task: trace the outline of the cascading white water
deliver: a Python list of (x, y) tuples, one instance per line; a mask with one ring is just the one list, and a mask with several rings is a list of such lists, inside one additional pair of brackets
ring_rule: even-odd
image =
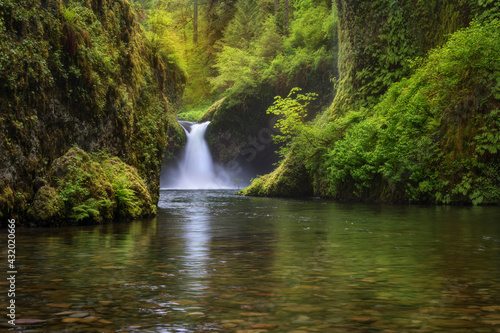
[(199, 123), (179, 122), (186, 132), (187, 142), (178, 165), (167, 168), (165, 184), (161, 184), (161, 188), (174, 189), (212, 189), (235, 188), (231, 185), (228, 173), (221, 167), (214, 164), (205, 137), (205, 133), (210, 122)]

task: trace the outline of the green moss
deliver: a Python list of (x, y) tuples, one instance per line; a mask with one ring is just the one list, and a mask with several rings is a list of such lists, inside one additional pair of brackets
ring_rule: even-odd
[(14, 204), (15, 200), (14, 195), (12, 188), (8, 186), (4, 186), (0, 183), (2, 191), (0, 194), (0, 217), (4, 218), (5, 217), (10, 217), (14, 209)]
[(64, 203), (65, 207), (64, 217), (78, 221), (83, 220), (92, 220), (96, 222), (113, 219), (115, 196), (113, 187), (100, 164), (95, 161), (85, 152), (79, 148), (71, 148), (66, 154), (54, 161), (51, 167), (50, 174), (51, 182), (55, 184), (59, 195)]
[(126, 218), (135, 218), (143, 216), (148, 216), (156, 214), (156, 206), (154, 205), (147, 187), (142, 179), (140, 178), (136, 169), (124, 163), (116, 157), (103, 159), (100, 163), (113, 187), (117, 204), (117, 213), (119, 217)]
[(380, 96), (385, 93), (390, 85), (411, 74), (411, 68), (409, 60), (422, 57), (431, 49), (444, 43), (452, 32), (468, 25), (472, 17), (471, 10), (473, 6), (466, 1), (413, 0), (401, 2), (386, 0), (367, 1), (337, 0), (337, 4), (339, 19), (339, 63), (340, 79), (339, 90), (331, 107), (330, 112), (333, 117), (361, 107), (372, 106), (377, 103)]
[(341, 138), (332, 142), (324, 156), (323, 170), (327, 177), (323, 177), (323, 195), (336, 198), (359, 200), (375, 200), (399, 202), (465, 203), (472, 204), (500, 203), (500, 184), (498, 175), (500, 146), (499, 117), (500, 99), (499, 88), (500, 68), (496, 59), (500, 51), (500, 27), (498, 23), (473, 24), (471, 28), (456, 32), (444, 46), (433, 51), (413, 76), (393, 85), (376, 106), (348, 126)]
[(310, 175), (307, 171), (302, 161), (297, 160), (291, 153), (272, 173), (259, 177), (253, 180), (250, 186), (240, 191), (240, 194), (252, 196), (281, 197), (296, 197), (309, 196), (313, 194), (313, 189), (311, 183)]
[(40, 188), (36, 194), (32, 204), (28, 211), (28, 215), (33, 221), (48, 225), (54, 225), (58, 223), (64, 216), (64, 211), (65, 207), (62, 199), (55, 188), (45, 185)]
[[(409, 78), (393, 84), (374, 106), (352, 110), (352, 104), (327, 124), (318, 121), (310, 126), (318, 130), (319, 146), (311, 148), (311, 140), (304, 141), (302, 136), (295, 137), (291, 143), (293, 155), (288, 156), (276, 171), (254, 181), (245, 192), (252, 195), (288, 195), (296, 189), (305, 187), (301, 182), (294, 184), (286, 175), (293, 175), (298, 170), (298, 180), (304, 180), (304, 166), (314, 187), (315, 194), (340, 200), (435, 203), (442, 204), (500, 204), (500, 198), (500, 84), (500, 64), (497, 60), (500, 49), (500, 22), (493, 20), (471, 24), (470, 28), (458, 31), (452, 35), (444, 46), (434, 49)], [(290, 163), (290, 156), (295, 156), (301, 163)]]
[(49, 173), (51, 186), (46, 185), (39, 188), (32, 205), (28, 213), (29, 217), (41, 225), (57, 225), (67, 223), (98, 223), (118, 218), (125, 219), (142, 217), (156, 214), (156, 208), (144, 180), (139, 176), (136, 169), (124, 163), (116, 157), (111, 157), (106, 154), (89, 154), (77, 147), (70, 149), (67, 153), (53, 162)]

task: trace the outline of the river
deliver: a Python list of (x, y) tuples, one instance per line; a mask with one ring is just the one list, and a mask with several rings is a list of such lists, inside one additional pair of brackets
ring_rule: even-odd
[[(154, 218), (106, 225), (44, 229), (18, 228), (16, 235), (16, 314), (20, 324), (14, 328), (29, 328), (29, 332), (227, 332), (250, 333), (283, 332), (296, 333), (321, 332), (500, 332), (500, 207), (401, 206), (374, 204), (349, 204), (317, 199), (274, 199), (237, 196), (232, 190), (200, 191), (169, 191), (161, 191), (158, 215)], [(4, 309), (8, 306), (7, 283), (3, 277), (3, 291), (0, 295), (0, 303)], [(4, 245), (0, 259), (7, 266), (7, 251)], [(8, 331), (7, 317), (3, 315), (1, 325)], [(29, 326), (29, 319), (37, 319), (45, 322)], [(8, 232), (1, 229), (0, 236), (5, 240)]]

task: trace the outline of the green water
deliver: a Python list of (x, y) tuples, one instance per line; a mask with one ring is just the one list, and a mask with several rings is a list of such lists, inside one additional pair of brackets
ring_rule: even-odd
[[(39, 319), (47, 321), (34, 326), (18, 325), (15, 329), (26, 329), (30, 332), (234, 332), (243, 333), (294, 332), (500, 332), (500, 207), (452, 207), (345, 204), (315, 199), (291, 200), (234, 196), (233, 191), (162, 191), (157, 218), (112, 225), (50, 229), (18, 229), (16, 235), (17, 252), (16, 313), (18, 319)], [(5, 276), (7, 269), (6, 241), (0, 258)], [(0, 294), (2, 309), (8, 305), (7, 291)], [(8, 331), (7, 317), (3, 314), (0, 329)], [(7, 230), (0, 230), (0, 237), (6, 240)], [(2, 289), (7, 290), (7, 282), (2, 282)]]

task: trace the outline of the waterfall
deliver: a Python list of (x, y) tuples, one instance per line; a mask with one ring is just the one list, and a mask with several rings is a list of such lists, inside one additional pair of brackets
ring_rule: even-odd
[(214, 164), (205, 137), (206, 130), (210, 122), (198, 123), (186, 122), (179, 122), (184, 129), (187, 137), (187, 142), (177, 165), (167, 167), (166, 172), (165, 181), (161, 181), (160, 187), (167, 189), (214, 189), (233, 188), (229, 174), (221, 166)]

